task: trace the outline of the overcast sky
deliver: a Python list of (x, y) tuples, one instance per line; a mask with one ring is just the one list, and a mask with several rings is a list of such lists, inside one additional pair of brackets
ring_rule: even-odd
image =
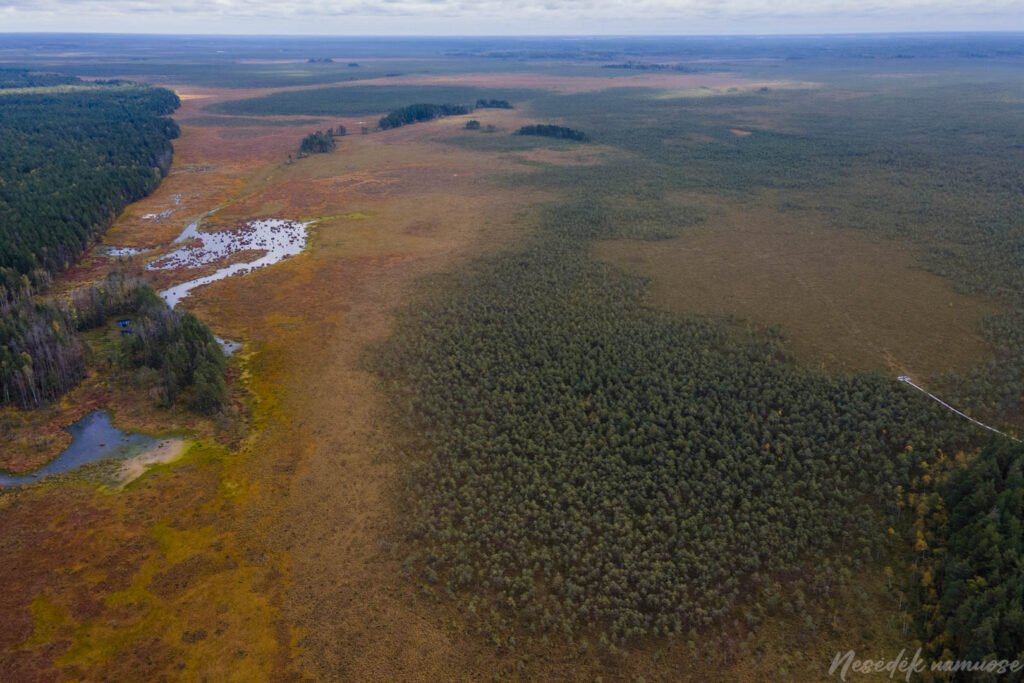
[(244, 34), (249, 33), (358, 35), (367, 34), (398, 35), (702, 34), (715, 33), (735, 34), (921, 31), (1024, 31), (1024, 0), (0, 0), (0, 31), (69, 31)]

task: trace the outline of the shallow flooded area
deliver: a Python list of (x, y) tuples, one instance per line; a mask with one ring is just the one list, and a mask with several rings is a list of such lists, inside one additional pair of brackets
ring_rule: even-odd
[(226, 339), (216, 335), (214, 335), (214, 339), (223, 351), (225, 356), (231, 356), (241, 349), (242, 345), (240, 342)]
[(185, 245), (151, 262), (146, 268), (153, 270), (196, 268), (221, 261), (236, 253), (247, 251), (265, 252), (263, 256), (252, 261), (235, 263), (224, 267), (211, 274), (176, 285), (160, 292), (161, 296), (172, 308), (193, 289), (234, 275), (243, 274), (274, 264), (286, 258), (301, 253), (306, 244), (308, 223), (282, 219), (251, 220), (238, 229), (214, 232), (200, 232), (198, 221), (189, 224), (175, 242)]
[(67, 428), (72, 437), (72, 443), (59, 456), (42, 467), (28, 474), (19, 476), (0, 474), (0, 486), (12, 486), (32, 484), (48, 476), (73, 470), (83, 465), (101, 460), (129, 458), (152, 448), (158, 443), (157, 439), (144, 434), (125, 432), (113, 426), (109, 413), (104, 410), (97, 410), (88, 414)]
[(128, 257), (144, 253), (151, 250), (142, 248), (126, 247), (108, 246), (102, 248), (101, 252), (108, 256), (116, 258), (121, 257)]

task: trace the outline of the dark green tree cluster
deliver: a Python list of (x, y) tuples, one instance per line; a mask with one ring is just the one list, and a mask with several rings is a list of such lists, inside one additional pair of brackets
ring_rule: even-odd
[(150, 288), (144, 286), (139, 288), (140, 302), (133, 325), (133, 334), (124, 337), (122, 343), (126, 361), (130, 366), (151, 368), (159, 373), (161, 384), (160, 403), (169, 406), (182, 399), (190, 409), (203, 414), (214, 414), (226, 404), (227, 388), (225, 380), (226, 358), (208, 327), (191, 314), (170, 309)]
[(479, 120), (474, 119), (466, 122), (465, 127), (466, 130), (480, 130), (482, 126)]
[(204, 414), (211, 414), (222, 408), (228, 398), (225, 380), (226, 359), (209, 328), (191, 314), (172, 310), (142, 279), (115, 271), (97, 285), (78, 289), (72, 293), (72, 310), (79, 329), (95, 328), (106, 324), (110, 318), (125, 316), (130, 320), (130, 333), (121, 337), (120, 355), (115, 362), (126, 368), (149, 368), (158, 372), (160, 384), (159, 403), (169, 407), (181, 398), (189, 408)]
[(393, 111), (380, 119), (378, 124), (381, 129), (385, 130), (395, 128), (414, 123), (428, 121), (447, 116), (462, 115), (472, 113), (473, 108), (467, 105), (439, 104), (414, 104)]
[(336, 149), (337, 145), (335, 138), (335, 132), (329, 128), (326, 132), (320, 131), (305, 136), (301, 142), (300, 147), (300, 153), (304, 154), (319, 153), (327, 153)]
[[(938, 490), (941, 501), (931, 512), (937, 536), (919, 559), (918, 586), (918, 622), (930, 654), (937, 659), (990, 660), (1024, 660), (1024, 446), (1004, 440), (989, 445), (967, 468), (958, 471)], [(964, 680), (1022, 680), (1019, 673), (1015, 676), (963, 676)]]
[(79, 78), (56, 73), (35, 71), (23, 69), (0, 68), (0, 89), (27, 88), (77, 84), (82, 82)]
[(528, 136), (537, 136), (585, 142), (589, 141), (589, 137), (584, 132), (571, 128), (549, 124), (533, 124), (521, 127), (517, 132), (517, 135)]
[(36, 277), (37, 271), (57, 272), (71, 265), (127, 204), (149, 194), (158, 184), (171, 163), (172, 141), (179, 129), (167, 116), (180, 104), (176, 95), (168, 90), (120, 85), (49, 94), (9, 94), (0, 101), (0, 281), (9, 289), (17, 289), (20, 274)]
[(851, 571), (867, 566), (885, 551), (897, 485), (941, 444), (961, 440), (945, 415), (891, 381), (875, 376), (829, 377), (791, 364), (773, 336), (737, 333), (726, 322), (707, 319), (680, 320), (645, 311), (640, 305), (644, 283), (594, 263), (588, 255), (591, 240), (637, 234), (614, 219), (592, 196), (550, 213), (524, 251), (485, 261), (477, 270), (448, 283), (443, 298), (412, 313), (380, 358), (381, 373), (391, 380), (401, 409), (431, 455), (411, 476), (411, 535), (422, 550), (408, 560), (425, 578), (464, 596), (467, 611), (498, 614), (495, 624), (512, 618), (529, 632), (596, 636), (613, 644), (653, 635), (678, 635), (739, 619), (751, 627), (773, 611), (803, 611), (809, 602), (825, 603), (847, 583)]
[(498, 99), (478, 99), (475, 104), (475, 109), (514, 109), (513, 105), (508, 100)]
[[(235, 115), (305, 115), (322, 117), (331, 116), (365, 116), (399, 109), (410, 103), (449, 102), (473, 102), (479, 99), (511, 99), (528, 96), (533, 91), (516, 89), (483, 89), (471, 86), (413, 85), (351, 85), (275, 92), (265, 96), (228, 101), (211, 107), (211, 112)], [(352, 80), (368, 78), (374, 75), (364, 70), (374, 68), (363, 65), (358, 73), (337, 73), (332, 69), (324, 70), (323, 75), (332, 74), (336, 80)], [(209, 74), (189, 73), (189, 79), (209, 79)], [(375, 72), (378, 76), (393, 77), (400, 74)], [(233, 78), (245, 78), (242, 74), (235, 72)], [(236, 81), (229, 87), (240, 87)]]

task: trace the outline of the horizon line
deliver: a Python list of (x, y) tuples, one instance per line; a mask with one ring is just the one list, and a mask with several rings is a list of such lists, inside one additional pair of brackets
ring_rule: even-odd
[(205, 37), (237, 38), (256, 37), (281, 38), (403, 38), (442, 39), (465, 38), (520, 39), (526, 38), (551, 39), (565, 38), (570, 39), (590, 38), (601, 39), (632, 38), (745, 38), (772, 37), (785, 38), (897, 36), (971, 36), (988, 35), (1009, 36), (1018, 35), (1024, 37), (1024, 29), (993, 30), (933, 30), (915, 31), (909, 30), (873, 31), (763, 32), (741, 33), (632, 33), (614, 34), (608, 33), (520, 34), (468, 33), (436, 34), (376, 33), (347, 34), (337, 33), (193, 33), (146, 31), (116, 32), (112, 31), (77, 31), (73, 30), (55, 31), (14, 30), (0, 31), (0, 36), (53, 36), (72, 35), (76, 36)]

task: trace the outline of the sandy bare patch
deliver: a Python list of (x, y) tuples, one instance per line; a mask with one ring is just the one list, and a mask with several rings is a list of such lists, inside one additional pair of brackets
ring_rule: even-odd
[(748, 137), (752, 135), (752, 131), (745, 130), (736, 128), (731, 128), (730, 131), (734, 136), (741, 137)]
[(182, 456), (186, 449), (187, 442), (181, 439), (168, 439), (162, 441), (155, 447), (124, 461), (121, 465), (116, 476), (119, 482), (124, 486), (143, 475), (148, 468), (154, 465), (173, 462)]

